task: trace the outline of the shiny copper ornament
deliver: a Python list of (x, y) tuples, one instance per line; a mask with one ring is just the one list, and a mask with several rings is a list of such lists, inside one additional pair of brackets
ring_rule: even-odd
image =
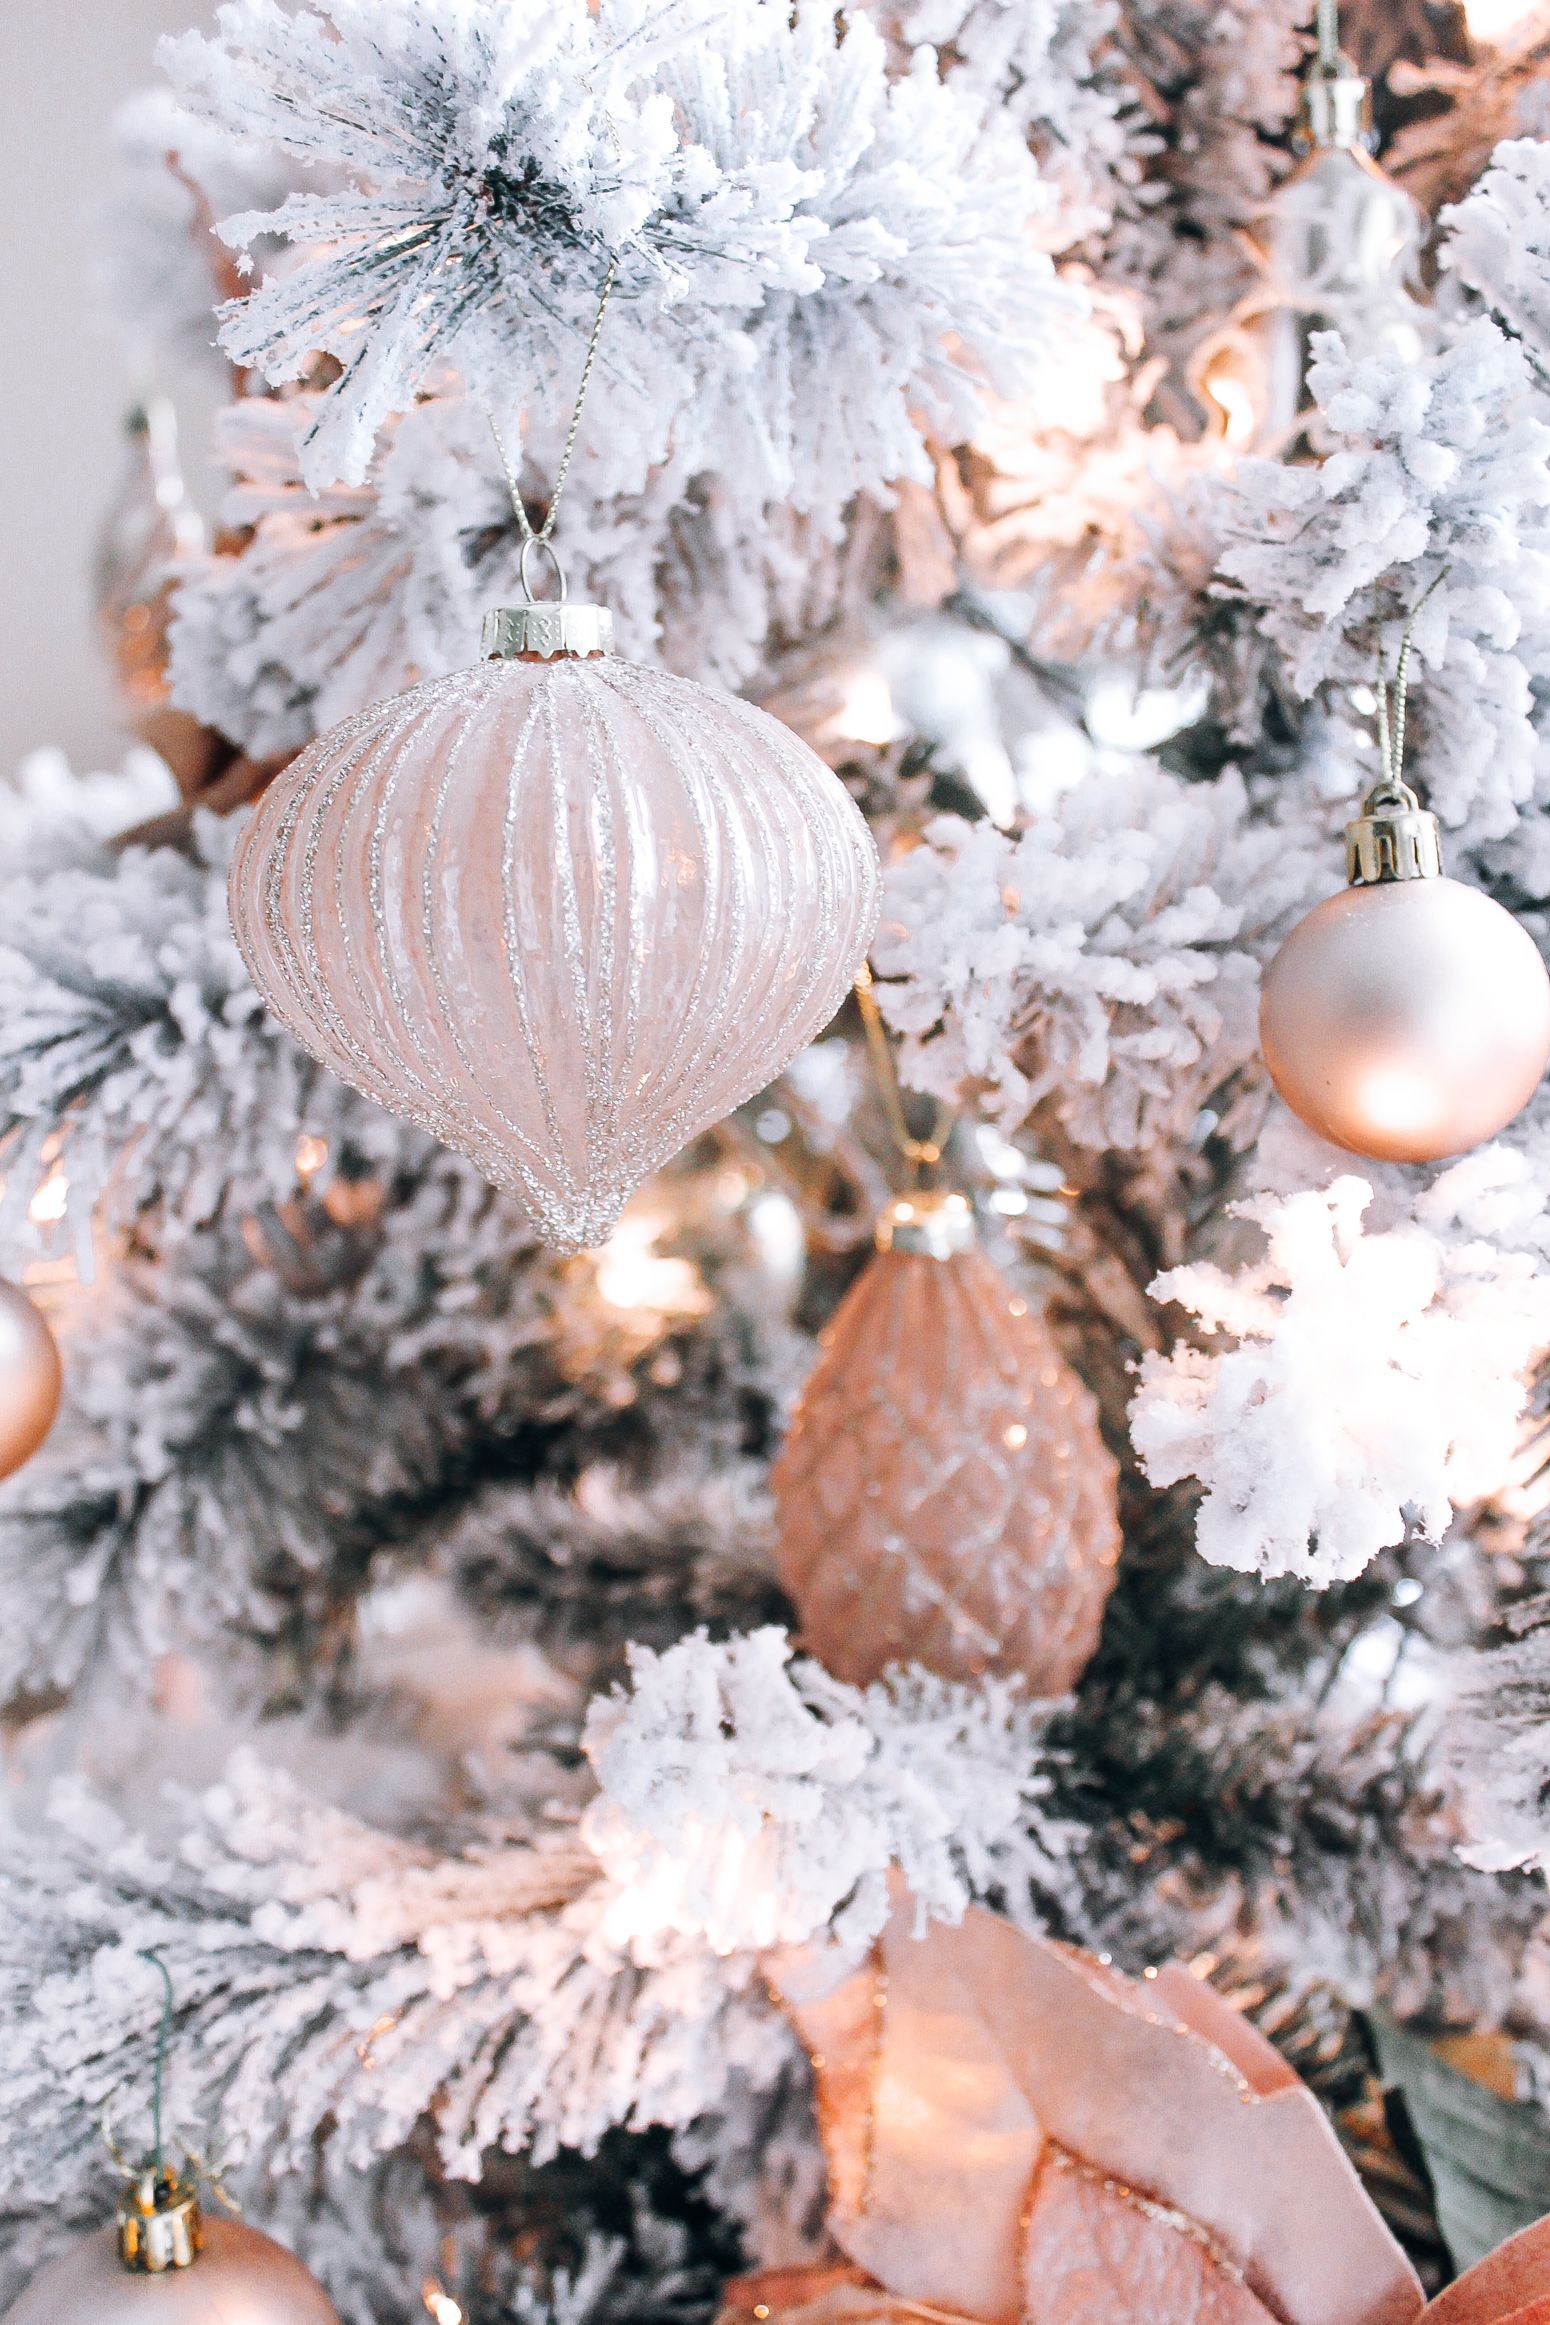
[(13, 1475), (33, 1456), (46, 1438), (56, 1417), (62, 1392), (62, 1369), (57, 1345), (48, 1323), (26, 1292), (17, 1286), (0, 1280), (0, 1479)]
[(1094, 1405), (1048, 1329), (978, 1247), (971, 1208), (961, 1194), (930, 1192), (899, 1198), (882, 1215), (875, 1254), (835, 1315), (771, 1479), (778, 1515), (777, 1572), (799, 1611), (802, 1641), (837, 1677), (863, 1685), (895, 1662), (917, 1662), (947, 1677), (1018, 1673), (1041, 1696), (1068, 1690), (1093, 1655), (1121, 1544), (1115, 1508), (1116, 1468), (1100, 1437)]
[(1278, 1094), (1309, 1127), (1347, 1151), (1383, 1160), (1417, 1164), (1464, 1152), (1498, 1134), (1528, 1102), (1550, 1062), (1550, 976), (1531, 937), (1512, 916), (1481, 891), (1443, 876), (1437, 825), (1405, 784), (1386, 776), (1347, 831), (1349, 888), (1317, 906), (1294, 929), (1264, 974), (1260, 1018), (1261, 1045)]

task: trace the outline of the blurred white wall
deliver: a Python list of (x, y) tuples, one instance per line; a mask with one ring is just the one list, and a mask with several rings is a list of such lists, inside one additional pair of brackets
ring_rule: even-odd
[(119, 473), (123, 413), (135, 390), (120, 352), (93, 314), (89, 214), (100, 193), (110, 148), (109, 125), (118, 103), (154, 78), (154, 46), (161, 33), (207, 21), (214, 9), (202, 0), (0, 0), (0, 309), (5, 325), (0, 389), (0, 767), (11, 769), (25, 752), (41, 743), (60, 743), (80, 767), (117, 764), (124, 746), (92, 635), (88, 576), (96, 531)]

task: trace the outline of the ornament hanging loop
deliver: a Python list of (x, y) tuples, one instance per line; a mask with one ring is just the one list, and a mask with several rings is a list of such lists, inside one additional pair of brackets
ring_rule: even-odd
[[(566, 604), (568, 597), (568, 580), (563, 566), (547, 534), (530, 534), (523, 541), (519, 565), (519, 575), (526, 605), (532, 606), (544, 602)], [(529, 567), (535, 553), (547, 559), (556, 585), (556, 598), (546, 601), (540, 599), (535, 589)]]
[(1451, 565), (1445, 565), (1433, 579), (1412, 608), (1403, 635), (1398, 659), (1391, 718), (1387, 682), (1380, 674), (1378, 690), (1380, 726), (1386, 781), (1403, 789), (1402, 782), (1410, 663), (1416, 626), (1424, 607), (1451, 572)]
[(117, 2247), (120, 2264), (133, 2275), (156, 2276), (193, 2267), (204, 2244), (197, 2179), (187, 2165), (178, 2166), (168, 2157), (164, 2127), (165, 2074), (175, 2019), (176, 1996), (170, 1971), (157, 1948), (144, 1948), (138, 1955), (158, 1972), (164, 1988), (154, 2053), (151, 2102), (152, 2138), (150, 2152), (135, 2162), (120, 2151), (105, 2109), (101, 2125), (104, 2143), (125, 2184), (117, 2208)]

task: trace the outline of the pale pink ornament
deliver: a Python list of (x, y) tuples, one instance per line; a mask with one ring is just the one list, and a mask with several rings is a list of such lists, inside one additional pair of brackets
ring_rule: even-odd
[(23, 1288), (0, 1279), (0, 1479), (11, 1476), (29, 1460), (45, 1440), (57, 1416), (62, 1392), (62, 1366), (57, 1345), (48, 1322)]
[(916, 1662), (946, 1677), (1019, 1674), (1038, 1695), (1065, 1693), (1091, 1658), (1114, 1579), (1120, 1539), (1115, 1503), (1117, 1469), (1101, 1438), (1092, 1397), (1068, 1365), (1049, 1327), (978, 1249), (971, 1207), (960, 1193), (925, 1192), (898, 1199), (879, 1221), (878, 1249), (834, 1316), (771, 1479), (778, 1517), (776, 1568), (799, 1613), (802, 1643), (839, 1678), (865, 1685), (893, 1663)]
[(833, 773), (785, 727), (750, 705), (608, 654), (609, 617), (584, 606), (505, 610), (486, 619), (485, 662), (353, 716), (317, 740), (260, 801), (233, 863), (230, 906), (238, 944), (263, 999), (300, 1045), (346, 1082), (455, 1147), (524, 1202), (542, 1239), (561, 1250), (604, 1242), (634, 1188), (682, 1146), (766, 1085), (836, 1012), (867, 950), (879, 905), (877, 853), (862, 818)]
[(1391, 779), (1376, 787), (1347, 831), (1350, 887), (1315, 907), (1294, 929), (1264, 973), (1260, 1018), (1261, 1046), (1275, 1088), (1294, 1112), (1320, 1135), (1353, 1153), (1417, 1164), (1461, 1153), (1493, 1137), (1523, 1109), (1550, 1063), (1550, 979), (1535, 942), (1513, 917), (1483, 892), (1442, 876), (1437, 823), (1406, 786)]
[(244, 2223), (216, 2218), (202, 2223), (200, 2248), (190, 2264), (151, 2274), (129, 2269), (121, 2261), (118, 2232), (109, 2226), (75, 2244), (38, 2274), (6, 2315), (3, 2325), (339, 2325), (337, 2314), (314, 2277), (293, 2254), (272, 2239)]

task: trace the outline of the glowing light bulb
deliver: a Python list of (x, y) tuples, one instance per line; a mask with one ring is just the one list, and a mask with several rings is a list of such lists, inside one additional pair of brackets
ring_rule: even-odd
[(33, 1196), (29, 1206), (28, 1217), (34, 1224), (49, 1225), (58, 1223), (66, 1214), (70, 1182), (64, 1173), (56, 1169), (42, 1183)]
[(327, 1163), (329, 1152), (327, 1142), (319, 1137), (303, 1133), (298, 1137), (295, 1152), (295, 1166), (298, 1177), (304, 1184), (309, 1183)]
[(464, 2312), (459, 2304), (433, 2280), (426, 2280), (422, 2287), (423, 2306), (436, 2325), (464, 2325)]
[(1536, 9), (1540, 0), (1465, 0), (1465, 14), (1469, 32), (1474, 39), (1487, 43), (1499, 43)]
[(1228, 449), (1243, 449), (1252, 443), (1256, 430), (1256, 414), (1253, 398), (1247, 386), (1230, 369), (1222, 368), (1208, 375), (1203, 382), (1207, 393), (1222, 416), (1221, 436)]
[(668, 1222), (652, 1212), (626, 1216), (610, 1240), (595, 1254), (597, 1292), (608, 1305), (625, 1312), (648, 1313), (659, 1318), (690, 1317), (706, 1313), (711, 1302), (694, 1266), (686, 1259), (658, 1254), (654, 1244)]
[(902, 730), (887, 678), (880, 669), (863, 665), (854, 669), (847, 677), (841, 702), (833, 723), (836, 735), (861, 743), (881, 747), (896, 739)]

